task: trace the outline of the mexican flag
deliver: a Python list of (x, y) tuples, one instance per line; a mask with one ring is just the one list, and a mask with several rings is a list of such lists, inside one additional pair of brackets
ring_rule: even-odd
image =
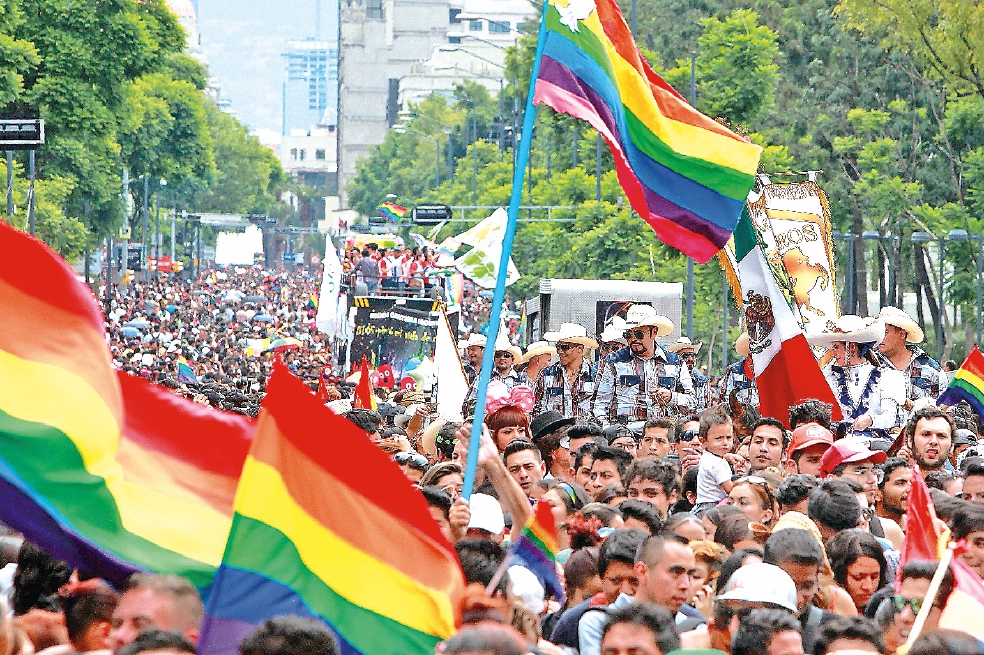
[(746, 207), (734, 232), (735, 255), (745, 317), (760, 400), (761, 415), (776, 418), (788, 426), (788, 406), (813, 398), (832, 404), (834, 421), (842, 419), (839, 406), (772, 271), (767, 261)]

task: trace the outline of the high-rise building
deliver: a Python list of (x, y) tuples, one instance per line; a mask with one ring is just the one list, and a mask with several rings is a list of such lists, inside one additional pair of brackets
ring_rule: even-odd
[(338, 60), (338, 49), (336, 44), (314, 39), (288, 41), (284, 52), (283, 111), (282, 133), (286, 135), (297, 129), (309, 130), (313, 125), (337, 125)]

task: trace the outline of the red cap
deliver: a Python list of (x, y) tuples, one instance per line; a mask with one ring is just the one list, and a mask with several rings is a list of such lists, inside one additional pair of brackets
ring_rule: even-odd
[(872, 451), (862, 442), (851, 439), (841, 439), (825, 452), (820, 463), (821, 473), (825, 475), (831, 474), (835, 468), (842, 464), (870, 461), (875, 464), (880, 464), (886, 462), (887, 454), (881, 451)]
[(816, 423), (811, 422), (799, 426), (793, 431), (791, 440), (786, 452), (787, 458), (791, 458), (796, 451), (815, 445), (820, 444), (832, 445), (834, 442), (833, 434), (827, 429)]

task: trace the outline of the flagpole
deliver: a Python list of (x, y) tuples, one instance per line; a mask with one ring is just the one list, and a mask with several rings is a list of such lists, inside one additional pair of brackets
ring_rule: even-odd
[(532, 68), (520, 142), (518, 146), (518, 155), (514, 171), (506, 227), (504, 233), (497, 277), (488, 324), (487, 337), (478, 384), (476, 407), (471, 429), (471, 435), (462, 491), (462, 496), (467, 500), (471, 495), (475, 480), (482, 429), (484, 424), (486, 391), (490, 379), (494, 356), (494, 346), (500, 325), (502, 304), (504, 300), (506, 282), (516, 229), (518, 212), (524, 183), (536, 113), (533, 101), (546, 34), (545, 19), (549, 3), (545, 2), (542, 11), (537, 44)]
[(896, 651), (903, 655), (907, 654), (919, 636), (936, 601), (937, 594), (954, 555), (956, 544), (951, 542), (939, 563), (930, 584), (919, 612), (906, 642)]

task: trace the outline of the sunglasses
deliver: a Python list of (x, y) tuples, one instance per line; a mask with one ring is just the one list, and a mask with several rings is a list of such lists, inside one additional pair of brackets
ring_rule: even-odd
[(685, 442), (689, 442), (697, 438), (699, 434), (697, 430), (686, 430), (679, 436), (679, 441)]
[(558, 343), (555, 348), (559, 351), (565, 352), (577, 347), (582, 344), (568, 343)]
[(911, 607), (914, 614), (918, 615), (923, 603), (923, 598), (907, 598), (900, 595), (896, 594), (891, 597), (893, 606), (896, 612), (902, 612), (907, 605)]
[(502, 358), (507, 357), (512, 358), (512, 353), (511, 353), (507, 351), (498, 351), (494, 353), (494, 358)]
[(422, 470), (428, 467), (428, 462), (426, 458), (419, 454), (402, 452), (396, 454), (393, 458), (396, 463), (400, 465), (408, 465), (415, 469)]
[(627, 330), (623, 333), (623, 337), (628, 340), (633, 338), (639, 340), (643, 339), (647, 336), (646, 333), (641, 330)]

